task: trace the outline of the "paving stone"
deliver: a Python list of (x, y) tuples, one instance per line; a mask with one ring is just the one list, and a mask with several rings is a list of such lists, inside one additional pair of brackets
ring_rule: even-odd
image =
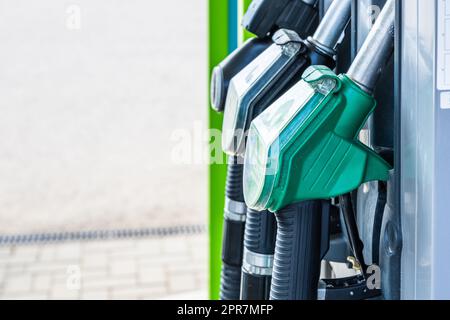
[(31, 263), (8, 263), (4, 268), (9, 276), (12, 276), (23, 275), (25, 271), (30, 269), (28, 268), (33, 264)]
[(148, 284), (163, 283), (167, 281), (167, 273), (164, 268), (160, 267), (141, 267), (138, 269), (137, 280), (139, 284)]
[(6, 275), (6, 268), (4, 268), (0, 267), (0, 287), (1, 289), (4, 282)]
[(24, 245), (20, 246), (14, 246), (11, 251), (11, 255), (16, 258), (26, 258), (29, 260), (35, 261), (37, 256), (41, 249), (39, 246), (35, 245)]
[(195, 275), (195, 279), (197, 283), (200, 287), (205, 286), (207, 286), (209, 278), (209, 273), (207, 272), (197, 272)]
[(204, 243), (203, 246), (193, 245), (189, 247), (190, 255), (194, 260), (202, 261), (206, 261), (208, 258), (208, 253), (209, 255), (208, 249), (205, 245)]
[(209, 297), (207, 288), (202, 288), (204, 289), (194, 291), (190, 291), (179, 293), (168, 295), (161, 298), (159, 299), (164, 300), (193, 300), (208, 300), (208, 296)]
[(37, 274), (33, 279), (32, 289), (37, 291), (41, 291), (48, 292), (51, 288), (52, 282), (52, 278), (51, 274)]
[(57, 260), (64, 261), (68, 260), (69, 261), (77, 261), (80, 259), (81, 253), (81, 244), (76, 242), (73, 243), (63, 244), (57, 246), (55, 252), (55, 259)]
[(179, 264), (184, 263), (190, 259), (188, 255), (188, 254), (181, 253), (179, 254), (163, 254), (157, 257), (142, 257), (138, 259), (138, 264), (144, 266), (166, 266), (174, 264)]
[(101, 279), (110, 278), (111, 276), (108, 267), (103, 267), (101, 268), (81, 268), (81, 280), (82, 282), (86, 280), (87, 278), (87, 281), (91, 281), (91, 279)]
[(62, 273), (52, 274), (52, 287), (59, 287), (63, 291), (77, 291), (81, 290), (83, 283), (83, 274), (81, 270), (78, 266), (73, 266), (68, 268)]
[(19, 265), (29, 263), (33, 263), (37, 260), (36, 258), (36, 254), (34, 255), (29, 254), (31, 255), (19, 254), (21, 255), (12, 254), (8, 259), (8, 265)]
[(109, 299), (109, 293), (107, 289), (98, 289), (96, 290), (82, 290), (81, 295), (81, 299), (84, 300), (105, 300)]
[(137, 283), (136, 275), (128, 275), (124, 276), (110, 276), (82, 277), (82, 285), (83, 289), (87, 290), (94, 289), (110, 288), (135, 287)]
[(173, 274), (194, 274), (198, 272), (206, 272), (207, 266), (200, 263), (197, 263), (192, 260), (187, 260), (183, 263), (176, 263), (168, 264), (166, 268), (168, 272), (172, 273)]
[(111, 274), (112, 276), (121, 275), (125, 275), (136, 274), (137, 270), (137, 265), (135, 260), (133, 259), (111, 259), (110, 266)]
[(96, 241), (85, 243), (84, 242), (83, 250), (86, 252), (103, 252), (111, 250), (117, 250), (121, 249), (126, 250), (131, 250), (135, 248), (135, 240), (133, 239), (125, 239), (123, 240), (112, 240), (100, 241)]
[(189, 249), (189, 247), (185, 237), (178, 237), (174, 238), (166, 239), (163, 242), (162, 248), (162, 252), (166, 254), (187, 254)]
[[(195, 254), (196, 249), (206, 246), (206, 241), (202, 244), (196, 239), (189, 237), (177, 237), (161, 239), (135, 239), (114, 241), (85, 243), (69, 243), (33, 246), (25, 248), (19, 247), (10, 247), (2, 252), (8, 255), (7, 259), (0, 259), (0, 299), (109, 299), (156, 299), (184, 292), (189, 298), (189, 292), (203, 290), (207, 293), (207, 259), (205, 254)], [(79, 271), (79, 279), (74, 282), (74, 273), (68, 271)], [(29, 258), (34, 257), (34, 262)]]
[(136, 246), (137, 252), (141, 255), (145, 256), (149, 255), (152, 256), (157, 255), (162, 253), (162, 244), (160, 240), (161, 239), (142, 239), (138, 241), (137, 240)]
[(59, 284), (52, 287), (49, 298), (51, 299), (58, 300), (72, 300), (79, 299), (81, 296), (81, 290), (79, 289), (70, 289), (65, 285), (61, 285)]
[(23, 275), (13, 276), (8, 275), (3, 288), (3, 293), (9, 294), (20, 293), (27, 293), (31, 291), (32, 283), (32, 279), (31, 274), (21, 274)]
[(153, 299), (167, 294), (167, 288), (164, 286), (151, 286), (147, 287), (125, 288), (112, 289), (111, 293), (111, 298), (115, 300), (124, 300), (147, 299)]
[(25, 272), (35, 275), (42, 274), (50, 275), (54, 277), (54, 278), (61, 277), (66, 277), (67, 275), (67, 269), (68, 265), (64, 264), (56, 263), (48, 263), (48, 265), (42, 264), (31, 265), (27, 267)]
[(39, 254), (39, 261), (48, 262), (46, 261), (51, 261), (55, 260), (56, 250), (56, 245), (45, 245), (41, 246)]
[(109, 277), (110, 275), (110, 271), (108, 266), (105, 266), (101, 267), (90, 267), (92, 268), (86, 267), (82, 267), (81, 270), (81, 274), (83, 279), (85, 278), (104, 277)]
[(3, 259), (9, 258), (12, 250), (10, 246), (0, 246), (0, 260)]
[(69, 267), (78, 266), (80, 265), (76, 264), (71, 263), (73, 262), (61, 261), (49, 261), (47, 262), (38, 262), (27, 266), (27, 272), (34, 273), (32, 274), (43, 273), (52, 274), (55, 276), (65, 276)]
[(5, 300), (45, 300), (49, 299), (49, 294), (46, 292), (27, 292), (29, 293), (13, 294), (7, 294), (0, 296), (0, 299)]
[(169, 274), (169, 289), (171, 293), (175, 292), (192, 291), (196, 289), (197, 285), (194, 277), (190, 275)]
[(104, 268), (108, 267), (108, 256), (105, 252), (104, 254), (100, 253), (94, 253), (90, 252), (92, 253), (84, 253), (82, 257), (82, 265), (83, 269), (96, 268)]

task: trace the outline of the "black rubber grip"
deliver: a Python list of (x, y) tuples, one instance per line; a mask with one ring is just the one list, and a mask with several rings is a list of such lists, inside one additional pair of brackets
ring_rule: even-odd
[(228, 160), (228, 168), (226, 182), (226, 197), (234, 201), (239, 202), (244, 202), (243, 187), (243, 160), (242, 158), (230, 156)]
[(220, 297), (221, 300), (239, 300), (240, 296), (241, 276), (241, 267), (231, 266), (223, 263), (222, 268), (221, 276)]
[(242, 273), (241, 294), (241, 300), (251, 300), (255, 301), (260, 300), (268, 300), (270, 293), (271, 280), (271, 276), (262, 276), (252, 275), (245, 272)]
[(277, 28), (277, 20), (284, 10), (289, 4), (291, 0), (279, 0), (275, 1), (269, 0), (253, 0), (250, 4), (243, 18), (242, 23), (243, 27), (248, 31), (256, 35), (260, 38), (264, 37)]
[(272, 255), (274, 254), (276, 237), (276, 219), (274, 214), (268, 211), (259, 212), (248, 208), (247, 210), (247, 214), (244, 239), (244, 245), (247, 250), (254, 253)]
[(222, 261), (226, 264), (237, 267), (242, 267), (243, 251), (243, 246), (245, 226), (245, 222), (232, 221), (226, 218), (224, 221), (223, 235), (222, 250)]
[(303, 38), (305, 38), (313, 33), (317, 26), (319, 18), (317, 7), (306, 4), (303, 0), (253, 0), (244, 16), (242, 24), (248, 31), (262, 38), (275, 31), (282, 28), (289, 29), (297, 32)]
[(272, 300), (313, 300), (317, 299), (318, 282), (320, 277), (321, 253), (322, 205), (321, 201), (307, 201), (292, 205), (276, 213), (277, 222), (278, 226), (270, 298)]
[(287, 6), (277, 21), (278, 28), (283, 28), (293, 30), (297, 32), (301, 38), (305, 39), (313, 34), (319, 22), (319, 13), (318, 8), (307, 4), (302, 0), (297, 0), (295, 1), (291, 1), (291, 5)]

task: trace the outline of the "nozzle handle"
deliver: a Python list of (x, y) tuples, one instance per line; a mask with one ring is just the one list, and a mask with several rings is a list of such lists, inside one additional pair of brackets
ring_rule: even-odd
[(388, 0), (371, 30), (368, 36), (347, 73), (350, 78), (357, 83), (367, 92), (372, 93), (375, 86), (382, 72), (383, 68), (387, 63), (391, 56), (394, 48), (395, 22), (395, 0)]
[(319, 0), (253, 0), (243, 18), (242, 24), (245, 29), (261, 38), (271, 35), (276, 30), (284, 28), (296, 31), (303, 38), (305, 38), (314, 31), (318, 23), (318, 12), (316, 4)]

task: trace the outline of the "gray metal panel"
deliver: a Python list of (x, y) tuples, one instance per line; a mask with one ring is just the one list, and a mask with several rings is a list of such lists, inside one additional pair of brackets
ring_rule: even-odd
[(387, 200), (384, 213), (381, 231), (380, 250), (380, 267), (382, 271), (381, 278), (383, 298), (386, 300), (397, 300), (401, 298), (400, 287), (400, 275), (399, 271), (401, 258), (402, 242), (400, 227), (399, 213), (396, 201), (397, 189), (395, 184), (396, 180), (396, 172), (391, 171), (391, 177), (387, 187)]
[[(372, 182), (362, 185), (358, 192), (357, 202), (358, 226), (361, 238), (364, 243), (364, 259), (367, 264), (380, 264), (382, 275), (382, 287), (383, 299), (400, 299), (400, 261), (401, 241), (399, 212), (396, 208), (393, 185), (394, 174), (392, 173), (388, 186), (390, 202), (386, 205), (386, 185), (380, 189), (381, 183), (377, 182)], [(360, 137), (361, 141), (375, 149), (387, 160), (392, 162), (392, 155), (394, 124), (394, 58), (392, 58), (388, 66), (384, 71), (374, 94), (378, 104), (374, 114), (369, 120)], [(353, 45), (355, 51), (362, 46), (377, 16), (385, 4), (386, 0), (355, 0), (354, 10), (356, 19)]]
[(450, 162), (450, 110), (441, 110), (440, 105), (440, 93), (436, 88), (436, 39), (437, 3), (444, 0), (402, 0), (403, 9), (402, 18), (401, 93), (401, 166), (402, 170), (401, 183), (401, 207), (403, 238), (402, 267), (402, 299), (450, 299), (450, 273), (448, 272), (450, 263), (450, 212), (449, 208), (450, 190), (450, 171), (448, 167)]
[[(432, 297), (450, 299), (450, 237), (450, 207), (449, 203), (450, 199), (450, 109), (442, 109), (450, 106), (450, 101), (441, 101), (441, 96), (450, 97), (450, 86), (446, 85), (445, 91), (439, 91), (435, 98), (436, 103), (439, 107), (435, 108), (436, 114), (436, 153), (435, 170), (436, 174), (435, 178), (436, 188), (434, 194), (434, 207), (433, 224), (435, 227), (432, 234), (433, 251), (432, 256), (434, 257), (432, 267), (433, 278)], [(440, 29), (437, 34), (438, 38), (443, 34), (444, 38), (438, 40), (440, 45), (445, 41), (445, 52), (447, 59), (445, 67), (445, 73), (447, 77), (447, 84), (450, 77), (450, 34), (449, 30), (450, 20), (450, 0), (440, 0), (442, 5), (445, 2), (445, 20), (443, 16), (438, 17), (438, 21), (445, 21), (447, 27), (445, 35)], [(442, 15), (444, 8), (440, 8)], [(440, 63), (437, 68), (441, 68)]]
[(432, 202), (430, 196), (433, 190), (434, 154), (435, 149), (434, 140), (434, 118), (435, 114), (433, 76), (433, 66), (427, 66), (429, 62), (434, 60), (434, 41), (430, 41), (434, 33), (434, 28), (425, 34), (423, 29), (429, 29), (433, 21), (434, 1), (403, 0), (402, 51), (401, 97), (402, 131), (402, 158), (401, 197), (403, 241), (402, 264), (402, 299), (422, 299), (431, 298), (431, 227)]
[(373, 258), (372, 245), (373, 230), (376, 208), (378, 201), (378, 182), (371, 182), (365, 184), (359, 189), (357, 199), (357, 218), (358, 228), (360, 235), (361, 239), (364, 244), (364, 248), (363, 253), (366, 264), (370, 265), (374, 263)]

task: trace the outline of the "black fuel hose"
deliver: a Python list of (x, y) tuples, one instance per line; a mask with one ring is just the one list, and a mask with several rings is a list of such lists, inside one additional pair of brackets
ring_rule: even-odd
[(229, 160), (226, 184), (226, 202), (224, 212), (223, 243), (222, 244), (222, 266), (220, 292), (220, 300), (239, 300), (240, 296), (241, 278), (241, 273), (243, 254), (243, 248), (246, 214), (247, 209), (244, 201), (243, 190), (243, 168), (242, 159), (235, 157), (230, 157)]
[(278, 225), (270, 297), (271, 300), (313, 300), (317, 299), (317, 292), (320, 275), (322, 252), (322, 201), (306, 201), (291, 205), (283, 209), (276, 213), (277, 225)]
[(247, 216), (244, 239), (244, 253), (242, 273), (241, 296), (241, 300), (268, 300), (270, 296), (270, 291), (275, 247), (276, 233), (277, 228), (275, 215), (268, 211), (256, 211), (249, 208), (247, 211)]

